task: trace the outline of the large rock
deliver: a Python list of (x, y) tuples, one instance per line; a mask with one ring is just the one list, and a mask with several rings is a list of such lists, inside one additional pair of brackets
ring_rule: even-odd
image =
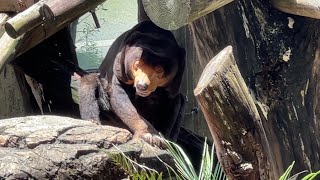
[(97, 125), (88, 121), (79, 120), (65, 117), (53, 116), (31, 116), (27, 117), (0, 120), (0, 179), (121, 179), (126, 177), (123, 171), (111, 161), (110, 154), (119, 153), (119, 150), (112, 145), (117, 145), (124, 153), (130, 156), (139, 162), (144, 164), (161, 172), (166, 170), (163, 164), (159, 162), (158, 157), (172, 165), (172, 161), (169, 155), (164, 151), (137, 140), (131, 140), (132, 134), (127, 130), (115, 127)]

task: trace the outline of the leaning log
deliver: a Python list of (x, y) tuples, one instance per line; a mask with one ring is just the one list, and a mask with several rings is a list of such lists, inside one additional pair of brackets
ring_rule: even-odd
[(0, 45), (1, 43), (0, 50), (0, 71), (1, 73), (6, 64), (14, 58), (16, 51), (16, 47), (21, 40), (21, 38), (14, 39), (9, 36), (4, 30), (2, 27), (3, 27), (3, 25), (9, 17), (8, 15), (4, 13), (0, 13)]
[(171, 30), (175, 30), (203, 16), (229, 3), (234, 0), (203, 0), (199, 1), (189, 0), (142, 0), (143, 5), (146, 12), (149, 18), (156, 24), (160, 27), (166, 29)]
[[(233, 55), (232, 47), (228, 46), (213, 58), (206, 66), (194, 91), (194, 93), (204, 115), (215, 143), (217, 150), (217, 156), (223, 167), (228, 179), (256, 179), (259, 177), (265, 179), (273, 179), (266, 172), (272, 163), (273, 155), (268, 150), (269, 144), (262, 126), (260, 116), (244, 80), (241, 75)], [(252, 132), (253, 128), (258, 132)]]
[(320, 1), (318, 0), (299, 0), (301, 1), (293, 0), (273, 0), (272, 2), (275, 7), (280, 10), (287, 13), (303, 16), (319, 19), (320, 19)]

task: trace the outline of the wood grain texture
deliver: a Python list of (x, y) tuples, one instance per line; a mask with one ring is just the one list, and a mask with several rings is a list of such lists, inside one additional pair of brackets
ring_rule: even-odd
[[(275, 157), (273, 170), (267, 170), (268, 174), (263, 177), (274, 175), (271, 179), (277, 179), (292, 162), (296, 160), (293, 173), (306, 169), (313, 171), (320, 169), (320, 160), (318, 154), (320, 147), (318, 141), (320, 137), (319, 120), (320, 114), (319, 107), (319, 69), (320, 25), (318, 20), (295, 15), (291, 15), (288, 20), (288, 14), (275, 9), (269, 2), (261, 0), (239, 0), (195, 21), (190, 24), (191, 34), (193, 38), (195, 58), (198, 64), (192, 67), (196, 69), (203, 67), (226, 46), (232, 45), (235, 59), (245, 82), (249, 89), (260, 116), (263, 127), (266, 133), (270, 148)], [(248, 130), (253, 133), (259, 132), (253, 128)], [(262, 176), (256, 179), (264, 179)]]
[(12, 38), (16, 38), (30, 30), (39, 25), (48, 17), (44, 17), (41, 13), (41, 11), (45, 11), (44, 7), (45, 9), (46, 7), (46, 11), (50, 11), (49, 7), (48, 6), (44, 6), (47, 1), (48, 0), (44, 0), (37, 3), (33, 5), (24, 11), (20, 13), (17, 14), (17, 15), (10, 19), (5, 23), (5, 27), (6, 31)]
[(156, 24), (160, 27), (166, 29), (171, 30), (175, 30), (203, 16), (229, 3), (234, 0), (204, 0), (200, 1), (196, 0), (142, 0), (143, 5), (146, 12), (150, 19)]
[[(194, 93), (204, 115), (214, 140), (215, 145), (217, 149), (217, 155), (229, 179), (255, 179), (259, 178), (266, 179), (272, 179), (273, 176), (267, 173), (267, 169), (270, 169), (274, 158), (271, 150), (270, 150), (268, 141), (262, 125), (260, 116), (253, 99), (236, 63), (233, 53), (232, 47), (228, 46), (216, 55), (206, 66), (200, 78), (197, 86), (194, 91)], [(252, 133), (249, 129), (254, 129), (259, 133)]]
[(320, 1), (318, 0), (273, 0), (272, 2), (275, 7), (280, 10), (287, 13), (303, 16), (319, 19), (320, 19)]

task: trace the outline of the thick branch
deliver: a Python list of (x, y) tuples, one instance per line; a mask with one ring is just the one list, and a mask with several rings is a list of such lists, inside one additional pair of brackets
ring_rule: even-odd
[(156, 24), (160, 27), (171, 30), (175, 30), (213, 11), (233, 1), (234, 0), (200, 0), (202, 1), (188, 0), (142, 0), (143, 5), (146, 12), (149, 18)]
[(266, 170), (270, 168), (270, 163), (272, 163), (272, 154), (269, 152), (268, 143), (265, 133), (262, 127), (260, 116), (244, 80), (241, 75), (233, 55), (232, 47), (229, 46), (224, 49), (210, 61), (204, 69), (194, 93), (207, 122), (217, 148), (217, 153), (219, 160), (222, 164), (229, 179), (274, 179), (273, 175), (266, 174)]

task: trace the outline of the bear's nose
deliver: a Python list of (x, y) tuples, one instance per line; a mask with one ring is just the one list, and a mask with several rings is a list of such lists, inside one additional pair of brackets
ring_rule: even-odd
[(144, 91), (147, 90), (148, 86), (149, 85), (143, 82), (138, 82), (136, 86), (136, 88), (140, 90), (140, 91)]

